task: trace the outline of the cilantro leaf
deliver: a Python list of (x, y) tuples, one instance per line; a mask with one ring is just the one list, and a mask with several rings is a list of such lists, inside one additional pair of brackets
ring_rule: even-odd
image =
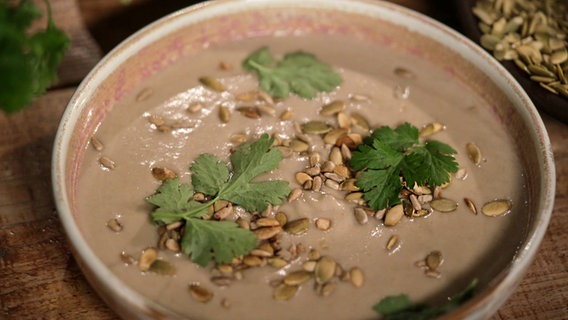
[(56, 27), (52, 18), (51, 10), (47, 1), (48, 8), (47, 27), (32, 34), (28, 30), (34, 21), (42, 15), (40, 11), (30, 0), (24, 0), (17, 2), (5, 0), (0, 0), (0, 75), (0, 108), (7, 112), (14, 112), (26, 106), (36, 97), (44, 94), (48, 86), (56, 80), (56, 71), (69, 45), (69, 39), (63, 31)]
[(262, 47), (247, 57), (243, 63), (243, 68), (247, 71), (252, 72), (256, 72), (259, 77), (259, 84), (261, 88), (272, 96), (278, 98), (287, 98), (291, 92), (303, 98), (313, 99), (319, 92), (329, 92), (342, 83), (342, 79), (340, 75), (332, 70), (330, 66), (320, 61), (312, 54), (300, 51), (289, 53), (284, 56), (282, 60), (275, 65), (274, 60), (267, 47)]
[(357, 171), (363, 170), (355, 184), (364, 191), (364, 198), (368, 203), (370, 207), (376, 210), (387, 208), (400, 202), (398, 196), (403, 186), (400, 179), (401, 175), (407, 185), (413, 186), (415, 183), (419, 185), (439, 186), (449, 181), (449, 174), (457, 171), (458, 165), (453, 156), (456, 152), (453, 148), (439, 141), (427, 141), (423, 144), (419, 140), (419, 130), (407, 122), (394, 129), (387, 126), (383, 126), (375, 130), (353, 153), (350, 162), (351, 167)]
[(256, 245), (257, 240), (255, 235), (248, 230), (240, 228), (237, 224), (231, 221), (220, 221), (197, 219), (190, 219), (186, 221), (185, 230), (186, 230), (181, 243), (183, 252), (187, 255), (191, 257), (193, 261), (202, 266), (206, 266), (213, 257), (217, 263), (228, 263), (232, 261), (233, 257), (242, 255), (253, 249)]
[(422, 304), (418, 304), (412, 303), (407, 295), (403, 294), (395, 296), (390, 296), (383, 298), (380, 302), (373, 306), (373, 310), (380, 314), (384, 320), (427, 320), (436, 318), (454, 310), (473, 297), (478, 281), (479, 280), (473, 279), (464, 290), (449, 298), (447, 302), (437, 306), (429, 306)]
[[(286, 181), (253, 181), (260, 175), (276, 169), (282, 159), (282, 153), (276, 148), (272, 148), (273, 139), (264, 133), (258, 140), (241, 145), (231, 156), (232, 171), (214, 155), (200, 154), (190, 168), (192, 175), (192, 187), (186, 184), (179, 184), (179, 178), (169, 179), (163, 182), (154, 195), (148, 197), (146, 201), (156, 206), (152, 213), (152, 217), (155, 222), (167, 224), (180, 220), (185, 221), (185, 233), (182, 238), (182, 251), (203, 267), (212, 259), (219, 263), (229, 262), (234, 256), (243, 255), (255, 248), (256, 236), (251, 231), (239, 228), (235, 222), (210, 220), (203, 219), (209, 207), (219, 200), (225, 200), (241, 206), (247, 211), (262, 211), (270, 204), (278, 205), (289, 195), (290, 189)], [(193, 200), (194, 191), (203, 193), (212, 197), (210, 201), (202, 203)]]
[(229, 179), (229, 168), (216, 157), (209, 154), (201, 154), (191, 166), (190, 169), (192, 173), (192, 184), (196, 192), (200, 192), (209, 195), (214, 195), (218, 194), (222, 187), (226, 184)]

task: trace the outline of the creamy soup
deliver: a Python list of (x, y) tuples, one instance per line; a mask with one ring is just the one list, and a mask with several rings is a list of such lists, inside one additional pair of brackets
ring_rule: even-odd
[[(481, 96), (449, 74), (426, 62), (385, 48), (338, 36), (298, 37), (288, 36), (245, 40), (210, 48), (178, 62), (144, 83), (116, 106), (94, 134), (103, 144), (102, 150), (89, 149), (85, 155), (78, 188), (78, 209), (86, 239), (103, 262), (128, 286), (165, 307), (193, 319), (369, 319), (378, 317), (371, 307), (385, 296), (406, 293), (414, 302), (441, 303), (477, 278), (484, 287), (507, 265), (515, 254), (526, 228), (523, 168), (510, 137)], [(271, 217), (282, 211), (291, 219), (309, 218), (309, 231), (298, 235), (283, 234), (280, 257), (290, 262), (279, 270), (268, 265), (240, 270), (238, 278), (223, 287), (212, 282), (213, 266), (201, 267), (182, 254), (159, 248), (158, 257), (176, 267), (172, 276), (140, 271), (136, 264), (126, 264), (121, 257), (122, 251), (137, 259), (144, 248), (158, 247), (159, 237), (157, 228), (151, 221), (152, 206), (145, 201), (162, 184), (150, 174), (153, 167), (168, 168), (177, 173), (182, 183), (190, 183), (189, 165), (202, 153), (213, 154), (226, 161), (243, 136), (251, 142), (265, 132), (284, 141), (297, 138), (297, 126), (315, 119), (336, 125), (336, 117), (320, 115), (321, 106), (339, 99), (346, 103), (345, 114), (360, 113), (374, 129), (383, 125), (394, 127), (406, 121), (420, 128), (434, 121), (444, 124), (444, 130), (430, 137), (448, 144), (458, 151), (456, 158), (465, 176), (454, 179), (441, 195), (458, 203), (457, 211), (445, 213), (435, 211), (425, 217), (415, 218), (403, 217), (396, 226), (386, 227), (382, 220), (369, 215), (367, 221), (358, 221), (353, 213), (358, 204), (344, 200), (346, 193), (324, 184), (320, 191), (304, 190), (299, 197), (264, 215)], [(235, 98), (242, 93), (259, 90), (256, 75), (243, 72), (240, 62), (260, 46), (268, 46), (276, 56), (299, 49), (310, 52), (331, 65), (343, 78), (343, 83), (335, 90), (308, 100), (292, 96), (262, 108), (259, 119), (248, 118), (236, 109), (242, 106), (267, 105), (267, 101), (242, 102)], [(360, 287), (339, 276), (333, 280), (335, 287), (328, 295), (314, 289), (314, 280), (304, 283), (289, 301), (274, 301), (275, 284), (287, 274), (302, 269), (311, 249), (333, 258), (345, 272), (357, 267), (365, 277)], [(309, 152), (291, 152), (267, 178), (287, 180), (291, 189), (301, 188), (294, 175), (309, 167)], [(479, 209), (484, 203), (497, 199), (509, 199), (513, 205), (510, 213), (497, 217), (472, 214), (463, 198), (470, 198)], [(443, 261), (433, 276), (415, 264), (434, 251), (440, 251)], [(322, 141), (321, 135), (306, 133), (313, 149), (326, 161), (331, 148)], [(188, 288), (197, 283), (214, 295), (207, 303), (195, 301)], [(200, 84), (197, 79), (203, 75), (218, 79), (227, 89), (222, 92), (216, 92)], [(482, 157), (480, 165), (473, 164), (466, 151), (467, 143), (475, 143), (481, 150)], [(329, 230), (323, 231), (314, 224), (321, 217), (332, 222)], [(120, 232), (111, 231), (106, 222), (116, 218), (123, 227)], [(224, 124), (219, 115), (221, 105), (230, 112), (230, 120)], [(110, 170), (98, 162), (103, 155), (115, 166)], [(395, 72), (397, 68), (409, 70), (414, 77)], [(399, 242), (386, 247), (393, 234)], [(237, 219), (238, 210), (226, 219)], [(228, 68), (218, 67), (222, 61)]]

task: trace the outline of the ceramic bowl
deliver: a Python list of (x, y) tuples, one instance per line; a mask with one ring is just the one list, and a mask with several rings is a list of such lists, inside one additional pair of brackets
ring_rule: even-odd
[[(133, 35), (106, 56), (83, 81), (70, 101), (61, 121), (53, 151), (53, 189), (58, 212), (74, 256), (88, 280), (109, 306), (125, 319), (156, 319), (183, 318), (180, 313), (166, 308), (124, 283), (103, 261), (86, 238), (86, 230), (92, 227), (82, 223), (88, 213), (79, 211), (77, 198), (80, 173), (91, 137), (119, 103), (128, 96), (140, 91), (145, 81), (159, 75), (165, 69), (175, 67), (180, 60), (211, 47), (261, 36), (304, 35), (337, 35), (353, 37), (395, 50), (436, 66), (455, 81), (464, 83), (486, 101), (494, 118), (513, 139), (525, 172), (526, 212), (522, 213), (523, 228), (502, 236), (517, 239), (512, 251), (503, 247), (504, 257), (489, 256), (485, 261), (505, 259), (498, 269), (489, 268), (474, 298), (448, 316), (463, 319), (484, 319), (494, 314), (516, 288), (537, 252), (551, 215), (555, 190), (555, 173), (550, 144), (545, 128), (531, 100), (510, 74), (480, 47), (447, 27), (420, 14), (386, 2), (367, 0), (344, 1), (332, 0), (256, 0), (252, 1), (222, 0), (199, 4), (172, 14), (152, 24)], [(499, 255), (499, 243), (491, 254)], [(333, 52), (326, 56), (332, 58)]]

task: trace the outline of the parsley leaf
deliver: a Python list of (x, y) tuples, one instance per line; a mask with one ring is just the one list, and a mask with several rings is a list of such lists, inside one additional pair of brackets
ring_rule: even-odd
[(47, 27), (30, 35), (28, 30), (34, 21), (42, 16), (40, 11), (30, 0), (23, 0), (16, 4), (14, 1), (0, 0), (0, 75), (0, 108), (7, 112), (15, 112), (30, 104), (34, 97), (43, 95), (50, 84), (56, 80), (56, 71), (69, 45), (69, 39), (63, 31), (56, 27), (52, 18), (51, 10), (47, 1), (48, 8)]
[(437, 306), (429, 306), (421, 304), (416, 304), (412, 303), (407, 295), (403, 294), (395, 296), (390, 296), (383, 298), (380, 302), (373, 306), (373, 308), (377, 313), (381, 314), (384, 320), (425, 320), (437, 318), (455, 309), (473, 297), (478, 280), (474, 279), (466, 288), (457, 294), (449, 298), (448, 301), (441, 305)]
[[(249, 211), (263, 211), (269, 204), (280, 205), (290, 192), (289, 183), (282, 181), (253, 181), (259, 176), (277, 168), (282, 158), (282, 153), (276, 148), (272, 148), (273, 139), (264, 133), (258, 140), (241, 145), (230, 157), (232, 169), (212, 154), (200, 154), (190, 168), (192, 175), (192, 185), (180, 184), (178, 178), (165, 180), (155, 194), (145, 200), (156, 206), (151, 216), (155, 222), (167, 224), (181, 220), (185, 221), (185, 233), (182, 238), (182, 251), (198, 264), (204, 266), (212, 259), (219, 263), (229, 263), (234, 256), (246, 254), (256, 246), (256, 237), (251, 231), (239, 228), (235, 222), (229, 221), (203, 220), (206, 210), (218, 200), (225, 200), (240, 206)], [(201, 203), (193, 200), (193, 192), (201, 192), (213, 198), (209, 202)]]
[(247, 57), (243, 63), (243, 68), (247, 71), (252, 72), (256, 72), (259, 77), (259, 84), (261, 88), (272, 96), (278, 98), (287, 98), (291, 92), (303, 98), (313, 99), (319, 92), (329, 92), (342, 83), (342, 79), (340, 75), (332, 70), (330, 66), (320, 61), (312, 54), (300, 51), (298, 51), (286, 54), (281, 61), (275, 64), (275, 60), (270, 53), (268, 47), (262, 47)]
[(357, 186), (363, 190), (365, 199), (371, 208), (377, 210), (387, 208), (395, 204), (400, 203), (399, 194), (403, 186), (400, 177), (401, 175), (408, 186), (419, 185), (439, 186), (449, 181), (449, 174), (457, 172), (458, 166), (453, 155), (457, 153), (453, 148), (441, 142), (431, 140), (420, 144), (419, 137), (419, 130), (407, 122), (394, 129), (387, 126), (383, 126), (375, 130), (353, 154), (350, 163), (351, 167), (356, 171), (363, 170), (357, 181)]

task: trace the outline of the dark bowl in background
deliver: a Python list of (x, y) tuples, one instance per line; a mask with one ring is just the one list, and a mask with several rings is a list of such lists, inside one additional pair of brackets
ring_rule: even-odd
[[(554, 94), (541, 87), (537, 82), (530, 80), (529, 76), (515, 65), (513, 61), (499, 61), (515, 78), (527, 93), (539, 111), (543, 112), (563, 122), (568, 124), (568, 98)], [(480, 38), (482, 34), (478, 27), (478, 19), (473, 15), (472, 8), (478, 0), (454, 0), (454, 5), (459, 16), (460, 26), (462, 31), (465, 35), (476, 43), (480, 45)]]

